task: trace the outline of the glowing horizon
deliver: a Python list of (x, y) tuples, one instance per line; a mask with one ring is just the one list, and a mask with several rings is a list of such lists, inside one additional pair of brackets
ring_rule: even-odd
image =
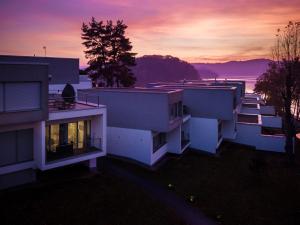
[(133, 45), (133, 52), (138, 52), (138, 56), (147, 55), (171, 55), (190, 62), (222, 62), (234, 60), (244, 60), (270, 57), (270, 49), (274, 42), (277, 28), (283, 27), (290, 21), (300, 21), (300, 5), (299, 0), (292, 0), (287, 3), (282, 0), (235, 0), (212, 1), (206, 0), (200, 1), (194, 0), (178, 1), (164, 0), (160, 1), (150, 0), (139, 1), (135, 0), (116, 0), (112, 2), (91, 0), (87, 1), (80, 0), (68, 1), (46, 0), (34, 1), (2, 0), (0, 4), (0, 26), (1, 30), (0, 39), (0, 54), (21, 55), (31, 55), (44, 56), (43, 46), (47, 46), (47, 57), (69, 57), (80, 58), (80, 66), (86, 65), (86, 60), (83, 53), (84, 48), (81, 44), (81, 26), (83, 22), (89, 22), (92, 16), (99, 20), (110, 20), (123, 19), (128, 26), (127, 34)]

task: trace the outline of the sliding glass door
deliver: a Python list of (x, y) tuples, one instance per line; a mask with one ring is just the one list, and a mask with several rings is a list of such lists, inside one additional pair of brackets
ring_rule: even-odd
[(73, 122), (65, 123), (50, 124), (46, 126), (46, 142), (47, 160), (49, 160), (66, 157), (72, 155), (84, 153), (89, 151), (91, 147), (91, 120), (83, 120), (81, 121), (77, 121)]

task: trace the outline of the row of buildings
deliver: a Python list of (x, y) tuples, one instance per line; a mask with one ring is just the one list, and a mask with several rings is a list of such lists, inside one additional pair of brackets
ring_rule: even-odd
[[(83, 77), (79, 76), (79, 60), (66, 58), (7, 56), (0, 56), (0, 189), (35, 181), (37, 169), (43, 171), (81, 162), (92, 168), (97, 166), (97, 158), (109, 155), (126, 158), (148, 166), (152, 166), (168, 153), (180, 155), (188, 148), (198, 151), (215, 154), (223, 140), (252, 146), (260, 150), (283, 152), (284, 148), (285, 138), (281, 131), (282, 125), (282, 119), (275, 115), (274, 107), (265, 105), (264, 101), (258, 95), (245, 93), (245, 81), (180, 81), (172, 83), (150, 83), (147, 87), (135, 88), (91, 88), (91, 82)], [(76, 97), (74, 102), (62, 97), (60, 93), (67, 83), (72, 85), (76, 91)]]

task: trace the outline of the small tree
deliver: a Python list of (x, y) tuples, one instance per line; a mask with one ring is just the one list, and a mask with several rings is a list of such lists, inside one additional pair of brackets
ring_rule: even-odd
[(89, 66), (86, 70), (87, 70), (93, 82), (99, 85), (103, 80), (107, 87), (120, 86), (133, 86), (136, 80), (130, 68), (135, 65), (135, 55), (137, 54), (131, 52), (132, 46), (129, 40), (125, 35), (125, 31), (127, 27), (120, 19), (114, 25), (112, 21), (107, 21), (105, 25), (103, 21), (97, 22), (93, 17), (89, 24), (82, 23), (82, 34), (81, 38), (85, 41), (82, 44), (88, 49), (84, 51), (85, 55), (89, 60), (88, 62)]
[(75, 91), (72, 85), (67, 83), (64, 88), (62, 92), (62, 96), (64, 100), (64, 102), (69, 103), (74, 103), (75, 101)]

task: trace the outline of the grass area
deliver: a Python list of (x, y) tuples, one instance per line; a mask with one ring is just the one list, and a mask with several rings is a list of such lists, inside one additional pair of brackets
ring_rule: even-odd
[(187, 198), (191, 195), (195, 196), (195, 201), (193, 204), (201, 209), (207, 216), (216, 220), (221, 224), (228, 225), (293, 225), (300, 224), (300, 171), (299, 167), (287, 167), (285, 155), (263, 152), (252, 150), (242, 146), (227, 143), (222, 146), (222, 152), (218, 157), (201, 154), (190, 151), (180, 158), (176, 157), (170, 159), (161, 167), (155, 172), (143, 169), (137, 166), (114, 160), (118, 164), (129, 169), (142, 176), (155, 181), (167, 188), (168, 184), (174, 185), (174, 190), (169, 190), (175, 192), (182, 197)]
[[(0, 192), (0, 225), (7, 225), (28, 224), (32, 225), (71, 224), (78, 224), (83, 225), (88, 224), (96, 225), (148, 224), (146, 225), (168, 224), (172, 225), (181, 224), (172, 211), (164, 207), (154, 200), (149, 198), (144, 192), (137, 187), (119, 178), (103, 173), (79, 179), (65, 180), (66, 176), (59, 176), (59, 170), (43, 178), (42, 185), (35, 185), (27, 188), (5, 192)], [(52, 178), (58, 175), (58, 179), (53, 182), (49, 182)]]

